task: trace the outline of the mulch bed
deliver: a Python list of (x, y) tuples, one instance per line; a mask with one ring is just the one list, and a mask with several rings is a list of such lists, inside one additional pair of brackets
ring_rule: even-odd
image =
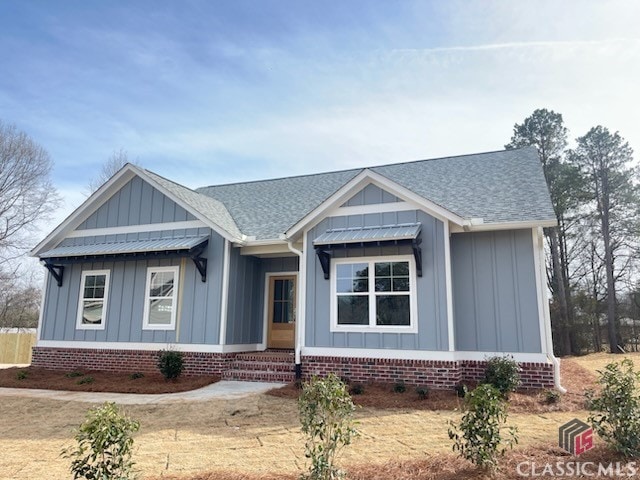
[(221, 377), (213, 376), (182, 376), (177, 379), (168, 381), (160, 374), (147, 374), (140, 376), (128, 373), (118, 373), (80, 370), (67, 372), (50, 370), (39, 368), (27, 367), (25, 368), (16, 368), (0, 369), (0, 387), (42, 389), (73, 391), (126, 393), (148, 394), (171, 393), (193, 390), (219, 381)]
[[(567, 389), (567, 393), (563, 395), (557, 403), (548, 403), (545, 390), (522, 391), (511, 394), (509, 398), (509, 413), (542, 413), (556, 411), (576, 411), (585, 409), (585, 391), (591, 388), (595, 388), (595, 376), (587, 370), (569, 359), (564, 359), (561, 364), (561, 377), (563, 386)], [(415, 387), (407, 385), (404, 393), (395, 393), (393, 384), (373, 383), (360, 384), (363, 390), (362, 394), (355, 394), (353, 384), (350, 389), (354, 403), (362, 407), (385, 409), (450, 410), (458, 410), (462, 407), (463, 401), (453, 390), (429, 390), (427, 398), (420, 398)], [(291, 383), (283, 387), (269, 391), (268, 394), (277, 397), (297, 399), (301, 392), (299, 384)], [(476, 386), (469, 384), (469, 388)]]

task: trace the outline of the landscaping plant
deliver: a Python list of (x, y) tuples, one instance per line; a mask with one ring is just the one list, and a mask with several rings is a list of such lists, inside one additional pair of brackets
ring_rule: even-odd
[(521, 382), (520, 377), (520, 365), (514, 360), (512, 356), (504, 355), (506, 356), (497, 356), (487, 359), (486, 363), (484, 379), (482, 383), (489, 384), (495, 388), (501, 393), (503, 397), (508, 398), (509, 393), (514, 392), (519, 386)]
[(161, 350), (158, 354), (158, 368), (166, 380), (175, 379), (180, 376), (184, 368), (184, 361), (182, 352), (171, 350)]
[(77, 444), (75, 449), (67, 448), (62, 451), (63, 457), (72, 459), (70, 470), (74, 479), (101, 480), (126, 480), (132, 478), (132, 468), (134, 464), (131, 460), (131, 454), (133, 443), (132, 434), (139, 430), (139, 423), (119, 411), (115, 403), (106, 402), (101, 406), (90, 409), (87, 414), (85, 422), (80, 426), (75, 436)]
[(299, 411), (303, 434), (306, 435), (305, 450), (305, 455), (312, 462), (308, 474), (303, 474), (301, 478), (311, 480), (333, 480), (345, 477), (343, 472), (337, 468), (335, 463), (337, 456), (344, 447), (350, 444), (353, 438), (358, 435), (353, 418), (355, 406), (347, 390), (347, 386), (333, 373), (324, 378), (315, 377), (309, 382), (303, 384), (302, 393), (299, 398)]
[(458, 451), (460, 456), (470, 461), (479, 468), (492, 470), (496, 468), (498, 455), (504, 455), (507, 448), (512, 448), (517, 442), (517, 431), (515, 427), (506, 427), (507, 415), (506, 404), (501, 393), (491, 385), (483, 384), (474, 390), (467, 393), (465, 397), (465, 411), (459, 425), (449, 421), (450, 427), (448, 431), (449, 438), (454, 441), (453, 450)]
[(640, 457), (640, 393), (638, 389), (640, 385), (640, 372), (635, 371), (633, 362), (629, 359), (625, 359), (618, 363), (609, 363), (603, 371), (599, 371), (598, 383), (601, 387), (600, 393), (596, 394), (592, 391), (587, 393), (587, 403), (590, 413), (588, 420), (597, 434), (612, 448), (626, 457)]

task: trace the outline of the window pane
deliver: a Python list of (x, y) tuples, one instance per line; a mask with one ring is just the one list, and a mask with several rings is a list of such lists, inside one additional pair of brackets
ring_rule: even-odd
[(173, 284), (174, 278), (173, 272), (160, 272), (156, 273), (152, 273), (151, 282), (150, 297), (169, 297), (173, 295)]
[(284, 297), (284, 295), (283, 280), (276, 279), (275, 281), (274, 279), (274, 300), (282, 300)]
[(394, 277), (401, 276), (408, 276), (409, 274), (409, 263), (407, 262), (394, 262), (392, 265), (392, 274)]
[(369, 325), (369, 296), (337, 296), (338, 306), (338, 324), (343, 325)]
[(357, 280), (353, 280), (353, 292), (367, 292), (369, 287), (368, 286), (368, 279), (361, 279)]
[(409, 279), (407, 278), (394, 278), (393, 281), (393, 291), (409, 291)]
[(391, 265), (392, 264), (384, 262), (386, 263), (376, 263), (375, 266), (375, 273), (376, 277), (386, 277), (391, 275)]
[(98, 325), (102, 323), (103, 307), (103, 300), (84, 300), (83, 303), (83, 310), (81, 323), (84, 325)]
[(361, 264), (354, 264), (352, 265), (353, 269), (353, 276), (359, 278), (368, 278), (368, 264), (364, 263), (359, 263)]
[(410, 326), (409, 295), (396, 295), (392, 296), (388, 295), (381, 295), (376, 297), (376, 314), (377, 312), (376, 325)]
[(273, 323), (283, 323), (283, 303), (279, 301), (274, 301), (273, 308)]
[(349, 293), (353, 292), (353, 283), (351, 279), (337, 279), (336, 284), (336, 286), (337, 292), (342, 293)]
[(376, 292), (386, 292), (391, 291), (391, 279), (389, 278), (376, 278), (375, 283), (375, 288)]
[(95, 279), (95, 285), (99, 287), (103, 287), (105, 286), (106, 276), (104, 275), (98, 275), (94, 277)]
[(167, 325), (171, 324), (171, 316), (173, 307), (172, 300), (161, 300), (156, 299), (150, 300), (149, 317), (149, 324), (154, 325)]

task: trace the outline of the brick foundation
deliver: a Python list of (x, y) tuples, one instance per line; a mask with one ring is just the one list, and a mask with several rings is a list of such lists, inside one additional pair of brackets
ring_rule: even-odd
[[(391, 383), (402, 381), (410, 385), (422, 385), (431, 387), (435, 389), (448, 389), (462, 382), (474, 382), (482, 379), (484, 375), (485, 361), (443, 361), (421, 360), (383, 359), (342, 357), (303, 356), (302, 360), (303, 368), (303, 377), (306, 381), (314, 375), (322, 376), (331, 373), (355, 382), (378, 382)], [(531, 389), (550, 388), (554, 387), (553, 365), (545, 363), (521, 363), (521, 377), (523, 389)]]
[[(70, 371), (76, 369), (95, 370), (115, 372), (140, 372), (148, 374), (158, 373), (157, 362), (157, 351), (139, 350), (83, 349), (39, 347), (33, 347), (32, 354), (32, 366), (56, 370)], [(210, 353), (184, 352), (184, 375), (220, 375), (227, 370), (235, 355), (234, 353)]]

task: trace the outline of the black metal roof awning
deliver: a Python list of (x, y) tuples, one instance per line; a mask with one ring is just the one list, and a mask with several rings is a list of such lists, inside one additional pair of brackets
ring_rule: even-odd
[(331, 229), (318, 236), (313, 242), (319, 260), (323, 270), (325, 279), (330, 279), (330, 263), (332, 252), (338, 250), (373, 247), (397, 246), (404, 245), (411, 247), (416, 261), (417, 276), (422, 276), (422, 259), (419, 236), (421, 229), (421, 223), (409, 223), (379, 226)]
[(166, 258), (187, 257), (193, 260), (201, 276), (202, 281), (206, 282), (206, 275), (207, 259), (201, 256), (208, 244), (209, 236), (200, 236), (198, 237), (186, 237), (174, 239), (161, 239), (79, 245), (60, 246), (40, 254), (39, 257), (46, 267), (57, 281), (58, 287), (62, 285), (64, 265), (69, 264), (111, 260), (137, 260), (153, 258)]

